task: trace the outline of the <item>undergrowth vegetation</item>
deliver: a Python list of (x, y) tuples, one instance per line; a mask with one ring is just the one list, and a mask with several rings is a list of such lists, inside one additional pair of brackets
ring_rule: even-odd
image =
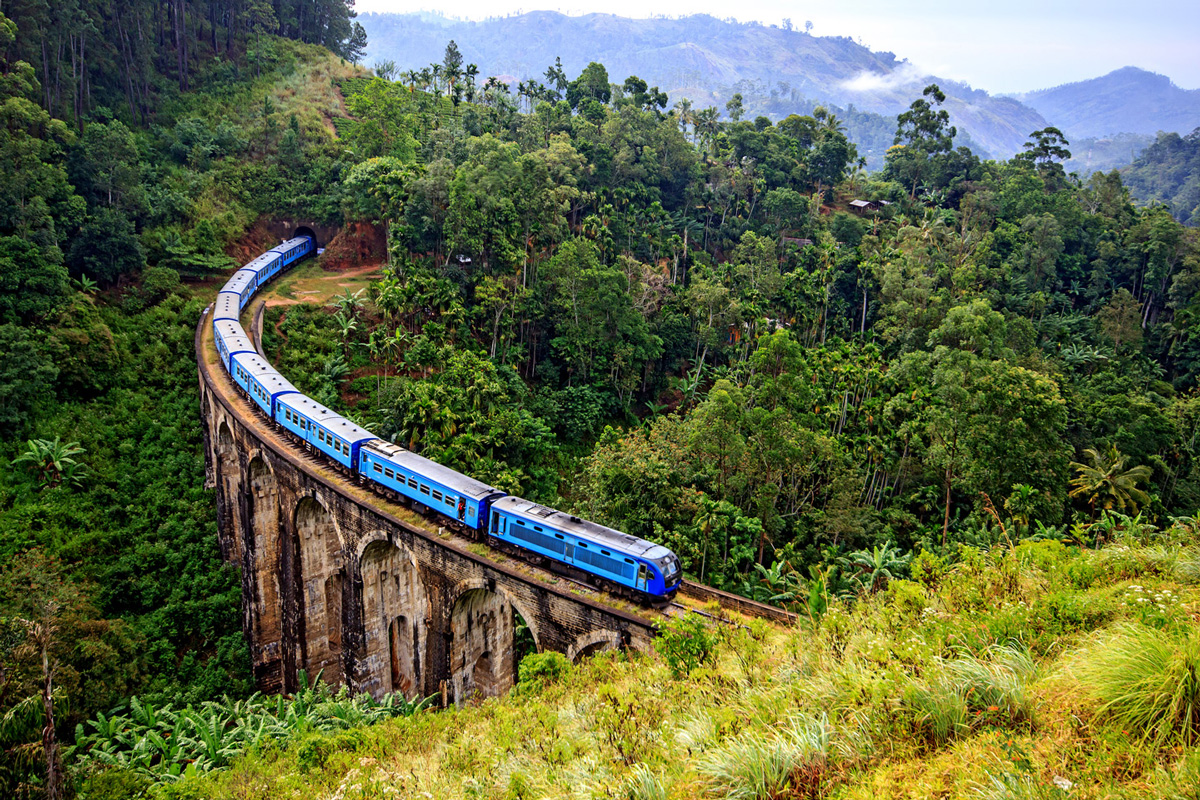
[(152, 791), (169, 798), (270, 797), (659, 798), (839, 798), (912, 797), (1045, 798), (1195, 797), (1200, 768), (1196, 624), (1200, 614), (1200, 588), (1193, 565), (1200, 554), (1187, 520), (1166, 530), (1132, 527), (1106, 548), (1081, 548), (1054, 541), (1028, 541), (987, 550), (964, 548), (957, 559), (942, 565), (938, 581), (892, 581), (887, 589), (831, 600), (824, 614), (805, 616), (791, 629), (736, 617), (730, 626), (694, 615), (666, 626), (655, 653), (609, 652), (573, 665), (553, 653), (526, 657), (515, 692), (463, 708), (358, 727), (316, 764), (297, 740), (252, 751), (221, 772), (185, 778)]

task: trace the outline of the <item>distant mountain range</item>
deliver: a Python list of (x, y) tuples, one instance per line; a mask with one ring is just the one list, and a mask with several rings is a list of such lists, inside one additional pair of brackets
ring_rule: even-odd
[(478, 22), (450, 20), (433, 14), (366, 14), (358, 17), (368, 32), (367, 64), (390, 58), (403, 70), (441, 61), (448, 41), (454, 38), (467, 62), (477, 64), (481, 75), (545, 80), (544, 71), (560, 56), (568, 76), (577, 75), (591, 60), (604, 64), (615, 84), (634, 74), (669, 93), (672, 102), (687, 96), (698, 107), (714, 105), (721, 110), (732, 93), (741, 92), (748, 116), (762, 114), (777, 120), (791, 113), (808, 113), (816, 103), (832, 104), (857, 119), (848, 128), (877, 168), (894, 130), (894, 116), (905, 109), (929, 82), (937, 82), (948, 96), (946, 107), (974, 150), (988, 156), (1006, 158), (1021, 149), (1030, 132), (1054, 124), (1069, 136), (1102, 138), (1121, 133), (1152, 134), (1161, 129), (1186, 133), (1200, 125), (1200, 91), (1183, 91), (1164, 77), (1128, 66), (1104, 77), (1013, 97), (993, 95), (961, 83), (924, 74), (891, 52), (874, 52), (847, 37), (821, 37), (772, 25), (730, 22), (703, 15), (674, 19), (630, 19), (601, 13), (573, 17), (554, 12), (541, 11)]
[(1122, 133), (1153, 135), (1160, 131), (1188, 133), (1200, 125), (1200, 90), (1184, 90), (1175, 85), (1168, 77), (1133, 67), (1125, 67), (1101, 77), (1018, 95), (1017, 99), (1036, 110), (1071, 137), (1107, 137)]

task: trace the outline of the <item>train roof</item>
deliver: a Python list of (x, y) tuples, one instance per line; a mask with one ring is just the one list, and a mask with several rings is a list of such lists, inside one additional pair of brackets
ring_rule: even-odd
[(279, 258), (279, 254), (273, 251), (268, 251), (247, 263), (242, 269), (254, 271), (257, 276), (261, 273)]
[(227, 320), (220, 320), (215, 323), (218, 336), (222, 338), (229, 353), (236, 353), (240, 351), (256, 352), (256, 348), (237, 321)]
[(306, 236), (300, 236), (285, 241), (268, 251), (282, 254), (310, 238)]
[(377, 435), (339, 415), (320, 422), (321, 425), (339, 437), (353, 444), (377, 438)]
[(236, 272), (224, 286), (221, 291), (234, 293), (240, 296), (242, 292), (248, 285), (256, 283), (258, 273), (254, 269), (242, 268)]
[(280, 398), (280, 403), (293, 409), (313, 421), (317, 422), (336, 417), (341, 417), (337, 413), (330, 410), (305, 395), (297, 393)]
[(268, 390), (272, 397), (284, 393), (297, 392), (297, 388), (285, 378), (258, 354), (250, 353), (243, 353), (232, 356), (232, 360), (239, 364), (243, 369)]
[(214, 314), (213, 315), (214, 320), (231, 319), (237, 321), (240, 317), (240, 293), (222, 290), (218, 295), (213, 307)]
[(650, 559), (656, 559), (669, 554), (669, 550), (657, 544), (590, 521), (579, 518), (516, 496), (508, 496), (493, 502), (493, 508), (517, 514), (528, 519), (576, 536), (582, 539), (600, 544), (623, 553)]
[(219, 319), (214, 322), (214, 329), (222, 335), (227, 337), (231, 335), (241, 337), (248, 338), (244, 329), (238, 320)]
[(425, 476), (458, 493), (479, 500), (495, 494), (503, 494), (498, 489), (410, 451), (396, 444), (377, 439), (376, 441), (367, 443), (364, 447), (376, 453), (395, 465), (403, 467), (415, 473)]

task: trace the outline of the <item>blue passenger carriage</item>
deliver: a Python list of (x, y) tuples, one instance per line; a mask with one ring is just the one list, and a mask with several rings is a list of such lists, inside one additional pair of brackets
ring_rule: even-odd
[(218, 295), (213, 307), (213, 319), (214, 323), (224, 320), (231, 320), (237, 322), (240, 320), (240, 296), (236, 293), (222, 290)]
[(377, 439), (362, 446), (357, 471), (367, 479), (455, 521), (478, 534), (488, 514), (490, 503), (505, 494), (495, 488), (409, 451), (395, 444)]
[(239, 322), (228, 320), (220, 320), (213, 323), (217, 349), (221, 358), (221, 362), (226, 371), (230, 370), (232, 356), (241, 353), (257, 353), (252, 343)]
[(280, 270), (289, 266), (298, 260), (313, 252), (315, 248), (315, 244), (312, 238), (307, 236), (299, 236), (286, 241), (267, 252), (277, 254), (279, 258), (279, 264), (272, 269), (276, 270), (270, 274), (272, 278)]
[(274, 418), (274, 404), (280, 396), (298, 392), (296, 388), (260, 356), (254, 353), (242, 353), (231, 356), (231, 374), (235, 383), (246, 392), (252, 401), (269, 417)]
[(616, 585), (664, 599), (672, 597), (680, 586), (681, 572), (677, 557), (665, 547), (518, 497), (508, 496), (493, 502), (488, 531), (495, 538), (537, 553), (555, 562), (571, 565)]
[(258, 286), (257, 279), (257, 274), (254, 270), (243, 268), (237, 271), (223, 287), (222, 293), (230, 292), (239, 296), (238, 310), (241, 311), (249, 301), (257, 290)]
[(276, 251), (272, 250), (261, 255), (244, 265), (243, 269), (252, 270), (256, 275), (256, 287), (260, 288), (281, 271), (282, 267), (281, 257)]
[(376, 438), (375, 434), (353, 423), (306, 396), (298, 394), (281, 396), (276, 403), (274, 420), (313, 448), (325, 454), (348, 469), (353, 470), (363, 443)]

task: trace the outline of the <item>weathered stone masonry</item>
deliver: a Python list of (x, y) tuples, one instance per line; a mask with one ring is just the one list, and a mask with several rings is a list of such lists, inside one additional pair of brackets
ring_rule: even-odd
[(250, 645), (257, 687), (267, 692), (294, 691), (301, 668), (311, 677), (320, 672), (325, 682), (378, 696), (395, 690), (413, 698), (443, 691), (454, 702), (501, 693), (514, 684), (513, 615), (518, 612), (530, 629), (539, 651), (555, 650), (571, 657), (620, 646), (648, 649), (653, 633), (650, 620), (569, 592), (567, 584), (551, 585), (533, 576), (538, 571), (495, 562), (469, 551), (459, 538), (443, 538), (398, 518), (372, 495), (287, 442), (238, 392), (215, 360), (207, 314), (199, 324), (196, 339), (208, 485), (216, 489), (220, 547), (223, 557), (242, 568), (243, 628)]

